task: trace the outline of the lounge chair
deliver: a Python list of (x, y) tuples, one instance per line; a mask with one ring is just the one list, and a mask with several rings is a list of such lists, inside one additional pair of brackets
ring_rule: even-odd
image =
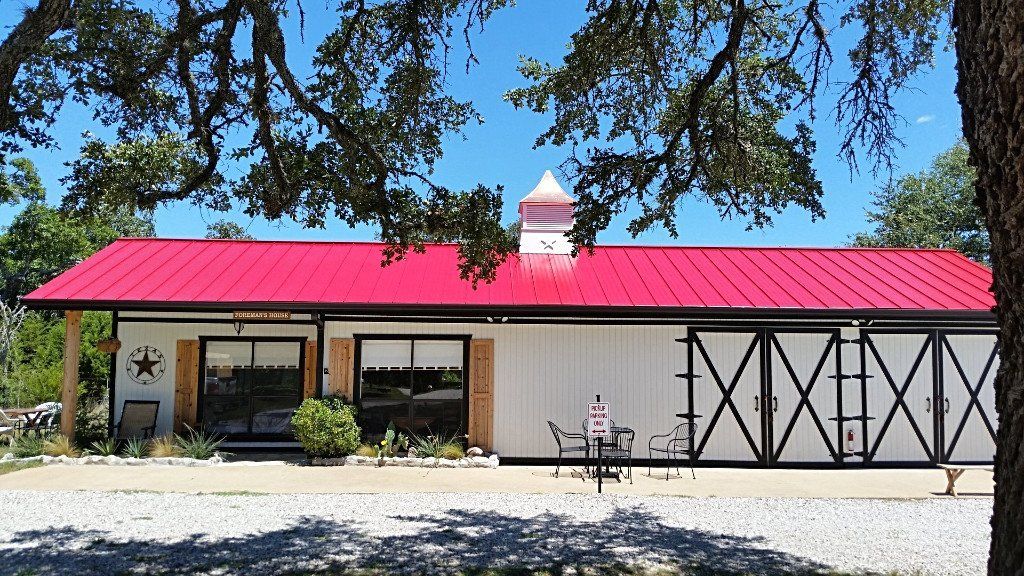
[(156, 427), (159, 401), (137, 400), (126, 400), (123, 405), (120, 419), (114, 427), (112, 437), (116, 440), (126, 440), (136, 438), (148, 439), (153, 437)]
[(7, 438), (8, 443), (12, 443), (20, 431), (21, 429), (22, 421), (16, 418), (9, 417), (3, 410), (0, 410), (0, 437)]

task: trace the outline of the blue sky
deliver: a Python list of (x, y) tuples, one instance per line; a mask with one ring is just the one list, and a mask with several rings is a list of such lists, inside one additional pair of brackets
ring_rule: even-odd
[[(437, 168), (436, 181), (453, 188), (467, 188), (479, 183), (505, 186), (505, 220), (515, 220), (518, 200), (536, 184), (545, 169), (555, 170), (569, 152), (554, 147), (532, 148), (536, 136), (547, 127), (549, 119), (526, 111), (518, 111), (501, 99), (503, 92), (524, 82), (516, 70), (520, 53), (555, 62), (564, 54), (566, 41), (584, 20), (583, 0), (519, 0), (518, 5), (499, 12), (488, 23), (484, 34), (474, 38), (474, 49), (481, 63), (467, 74), (457, 54), (450, 71), (451, 92), (458, 98), (473, 100), (486, 123), (467, 126), (463, 137), (450, 138)], [(679, 210), (680, 238), (673, 239), (662, 229), (654, 229), (634, 240), (625, 230), (629, 214), (619, 218), (598, 238), (601, 243), (830, 246), (846, 243), (850, 235), (867, 227), (863, 213), (870, 203), (870, 192), (888, 177), (887, 173), (874, 177), (868, 170), (852, 176), (845, 162), (836, 157), (840, 136), (830, 113), (835, 94), (825, 94), (818, 103), (822, 115), (814, 126), (818, 147), (814, 164), (825, 190), (826, 219), (812, 223), (807, 213), (794, 208), (775, 218), (775, 227), (747, 232), (743, 221), (721, 221), (713, 207), (692, 198)], [(897, 151), (896, 174), (923, 169), (936, 154), (951, 146), (960, 135), (960, 111), (954, 95), (955, 74), (953, 53), (939, 51), (934, 68), (914, 80), (914, 91), (898, 95), (894, 105), (907, 122), (896, 131), (907, 146)], [(238, 222), (258, 238), (361, 240), (373, 239), (373, 230), (364, 226), (353, 230), (340, 221), (329, 221), (325, 230), (307, 230), (292, 222), (274, 223), (252, 219), (239, 212), (211, 213), (185, 203), (160, 209), (156, 217), (157, 233), (169, 237), (202, 237), (207, 223), (223, 218)], [(70, 105), (54, 130), (63, 149), (26, 152), (40, 170), (54, 203), (63, 193), (58, 179), (68, 171), (63, 163), (76, 157), (84, 129), (104, 134), (89, 123), (89, 111)], [(298, 71), (308, 70), (308, 62), (318, 42), (332, 25), (331, 14), (307, 3), (306, 44), (298, 41), (297, 24), (292, 23), (289, 59)], [(840, 30), (833, 42), (833, 79), (843, 77), (850, 33)], [(0, 207), (0, 226), (8, 223), (16, 209)], [(10, 12), (0, 17), (4, 37), (12, 20)], [(555, 171), (566, 190), (572, 187)], [(20, 1), (3, 1), (7, 7)]]

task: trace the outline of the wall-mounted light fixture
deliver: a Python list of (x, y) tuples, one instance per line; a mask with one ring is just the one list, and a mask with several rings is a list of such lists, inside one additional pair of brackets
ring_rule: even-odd
[(245, 326), (244, 322), (240, 321), (235, 321), (233, 325), (236, 332), (236, 335), (240, 335), (243, 330), (244, 330)]

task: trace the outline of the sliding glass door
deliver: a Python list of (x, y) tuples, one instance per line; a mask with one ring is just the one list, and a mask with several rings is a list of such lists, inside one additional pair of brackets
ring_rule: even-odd
[(460, 436), (464, 430), (464, 378), (465, 340), (413, 339), (376, 339), (369, 337), (360, 340), (360, 363), (359, 420), (364, 432), (371, 439), (382, 437), (390, 422), (399, 430), (423, 436), (427, 435)]
[(302, 340), (214, 340), (205, 340), (203, 404), (202, 419), (206, 430), (212, 433), (234, 436), (291, 436), (291, 416), (302, 400), (303, 376)]

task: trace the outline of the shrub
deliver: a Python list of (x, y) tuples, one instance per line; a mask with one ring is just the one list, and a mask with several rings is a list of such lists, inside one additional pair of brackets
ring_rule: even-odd
[(373, 446), (366, 444), (360, 444), (355, 450), (354, 454), (358, 456), (373, 457), (377, 457), (377, 449)]
[(175, 440), (177, 446), (185, 456), (200, 460), (206, 460), (216, 455), (218, 448), (225, 438), (208, 434), (204, 431), (197, 431), (186, 425), (188, 432), (187, 437), (176, 435)]
[(50, 456), (67, 456), (72, 458), (76, 458), (80, 456), (81, 452), (71, 439), (64, 435), (58, 434), (43, 441), (43, 454)]
[(11, 448), (11, 452), (18, 458), (27, 458), (42, 455), (43, 453), (45, 438), (30, 434), (21, 434), (15, 441)]
[(292, 417), (292, 424), (296, 437), (310, 457), (339, 457), (351, 454), (359, 445), (360, 429), (356, 423), (353, 412), (350, 406), (334, 400), (324, 400), (312, 398), (305, 400)]
[(91, 443), (88, 449), (88, 453), (103, 456), (109, 456), (117, 454), (117, 444), (115, 440), (111, 438), (108, 438), (103, 440), (98, 440)]
[(149, 442), (148, 449), (148, 456), (155, 458), (181, 457), (183, 453), (181, 449), (176, 443), (174, 436), (170, 435), (166, 435), (154, 439)]
[(132, 438), (126, 441), (123, 451), (123, 453), (126, 457), (135, 458), (145, 458), (148, 452), (148, 444), (144, 439)]
[(75, 431), (76, 439), (84, 445), (105, 440), (108, 436), (108, 418), (109, 410), (108, 403), (104, 400), (97, 400), (80, 397), (75, 417)]

